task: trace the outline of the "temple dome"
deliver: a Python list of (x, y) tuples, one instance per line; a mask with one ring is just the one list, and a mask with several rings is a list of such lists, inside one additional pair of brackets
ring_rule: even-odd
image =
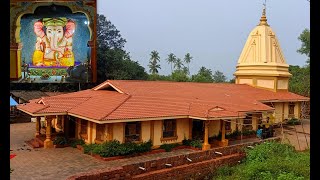
[[(236, 83), (242, 84), (244, 83), (249, 84), (256, 86), (255, 81), (257, 80), (253, 77), (264, 77), (264, 79), (274, 77), (284, 78), (287, 79), (292, 75), (289, 72), (289, 66), (286, 62), (278, 40), (274, 32), (271, 28), (267, 22), (266, 11), (264, 7), (259, 24), (251, 31), (243, 49), (239, 58), (235, 73), (234, 74), (238, 80)], [(273, 86), (276, 87), (271, 89), (277, 90), (276, 85)], [(271, 87), (271, 82), (269, 85), (269, 90)], [(243, 83), (240, 82), (240, 79), (242, 79)], [(287, 85), (286, 84), (286, 88), (282, 88), (287, 90)], [(246, 80), (244, 80), (244, 76)]]

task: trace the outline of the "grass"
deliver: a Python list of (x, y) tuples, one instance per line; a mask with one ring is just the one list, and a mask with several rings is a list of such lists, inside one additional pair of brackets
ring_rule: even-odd
[(297, 180), (310, 179), (310, 149), (303, 152), (299, 152), (295, 151), (293, 146), (287, 144), (283, 144), (276, 142), (267, 142), (262, 144), (258, 145), (253, 149), (246, 149), (247, 156), (243, 163), (233, 167), (225, 166), (218, 169), (213, 175), (213, 179), (226, 180), (242, 179), (249, 180), (274, 180), (272, 179), (281, 180)]

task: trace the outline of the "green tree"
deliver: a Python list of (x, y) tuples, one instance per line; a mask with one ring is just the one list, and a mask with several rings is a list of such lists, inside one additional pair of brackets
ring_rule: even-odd
[(189, 79), (187, 75), (186, 71), (182, 70), (175, 70), (171, 75), (172, 82), (173, 81), (180, 82), (185, 82), (189, 81)]
[(124, 46), (126, 42), (127, 41), (123, 38), (122, 37), (119, 30), (109, 21), (108, 21), (104, 15), (99, 15), (98, 13), (97, 18), (97, 42), (98, 48), (118, 49), (122, 49)]
[(148, 65), (150, 69), (149, 72), (153, 74), (158, 74), (158, 69), (161, 69), (160, 64), (157, 63), (160, 62), (160, 57), (158, 52), (154, 50), (153, 50), (150, 55), (151, 57), (149, 63), (149, 65)]
[(190, 54), (191, 53), (187, 53), (184, 58), (184, 62), (188, 65), (188, 74), (190, 74), (190, 72), (189, 65), (191, 61), (193, 58)]
[(310, 68), (306, 67), (294, 66), (290, 65), (289, 67), (289, 71), (292, 75), (292, 76), (289, 80), (289, 91), (300, 95), (309, 97), (310, 95)]
[(213, 80), (212, 75), (212, 70), (210, 69), (208, 69), (202, 66), (199, 70), (197, 74), (193, 75), (192, 76), (191, 81), (196, 82), (211, 82), (212, 84)]
[(181, 67), (185, 67), (184, 66), (180, 58), (177, 58), (174, 64), (174, 68), (177, 70), (181, 70), (183, 68)]
[(221, 72), (217, 70), (216, 72), (215, 70), (215, 72), (212, 77), (213, 77), (213, 81), (217, 83), (226, 82), (226, 78), (227, 79), (225, 75)]
[(298, 38), (302, 43), (301, 47), (296, 51), (302, 54), (305, 54), (308, 58), (306, 62), (307, 62), (307, 65), (310, 65), (310, 31), (309, 29), (305, 29), (300, 35)]
[(171, 67), (171, 74), (173, 71), (173, 67), (171, 66), (175, 63), (176, 59), (176, 56), (172, 53), (171, 52), (168, 56), (168, 58), (166, 59), (169, 65), (170, 63)]
[(123, 49), (126, 41), (121, 35), (119, 30), (117, 30), (115, 26), (109, 21), (108, 21), (104, 15), (98, 15), (97, 22), (97, 46), (98, 44), (97, 53), (97, 67), (98, 83), (104, 81), (108, 79), (136, 79), (143, 80), (148, 78), (147, 74), (144, 68), (138, 62), (132, 61), (130, 56), (128, 52)]

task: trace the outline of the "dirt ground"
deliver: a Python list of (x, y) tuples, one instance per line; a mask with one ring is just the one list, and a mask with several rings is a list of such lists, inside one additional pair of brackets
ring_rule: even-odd
[(302, 124), (300, 125), (293, 125), (291, 126), (287, 125), (283, 126), (283, 128), (280, 127), (275, 129), (276, 136), (281, 137), (282, 142), (291, 144), (291, 145), (295, 146), (295, 149), (299, 151), (302, 151), (310, 148), (310, 120), (308, 119), (304, 119), (306, 120), (302, 120)]

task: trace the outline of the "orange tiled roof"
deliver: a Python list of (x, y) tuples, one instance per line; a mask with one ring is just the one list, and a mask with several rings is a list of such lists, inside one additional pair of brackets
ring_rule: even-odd
[[(18, 109), (35, 115), (39, 114), (43, 115), (47, 113), (67, 113), (72, 115), (99, 121), (151, 118), (155, 118), (185, 116), (191, 116), (197, 118), (222, 118), (243, 116), (244, 112), (261, 111), (270, 111), (274, 109), (260, 102), (263, 101), (308, 101), (308, 98), (289, 92), (274, 92), (267, 90), (255, 88), (248, 85), (231, 84), (223, 83), (191, 83), (154, 81), (109, 80), (92, 89), (49, 97), (43, 97), (42, 99), (34, 100), (27, 104), (18, 106)], [(116, 90), (110, 88), (112, 85)]]

